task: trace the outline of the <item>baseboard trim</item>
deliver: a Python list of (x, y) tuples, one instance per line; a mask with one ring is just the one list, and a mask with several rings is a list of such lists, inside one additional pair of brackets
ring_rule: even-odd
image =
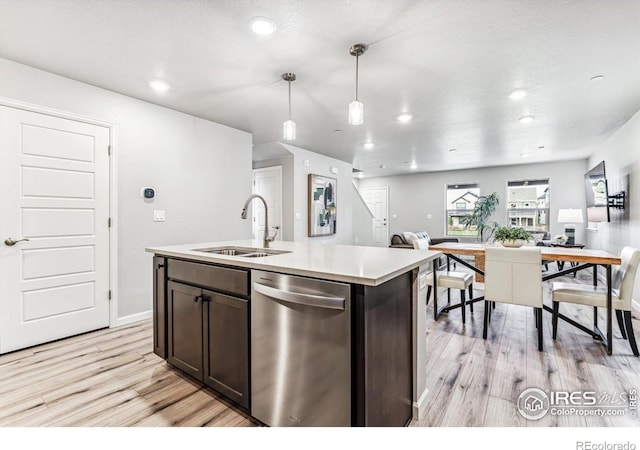
[(424, 417), (426, 408), (427, 396), (429, 391), (426, 387), (424, 391), (418, 400), (418, 401), (413, 403), (413, 420), (420, 420)]
[(116, 323), (111, 326), (112, 328), (121, 326), (152, 318), (153, 312), (151, 310), (140, 313), (138, 313), (127, 316), (117, 318)]

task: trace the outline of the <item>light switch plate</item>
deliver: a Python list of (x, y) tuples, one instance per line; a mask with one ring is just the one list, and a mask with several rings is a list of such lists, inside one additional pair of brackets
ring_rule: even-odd
[(392, 214), (392, 219), (397, 219), (398, 215), (397, 217), (397, 214)]
[(303, 160), (303, 163), (304, 167), (309, 167), (310, 163), (308, 159), (304, 159), (306, 160)]
[(433, 217), (433, 215), (431, 214), (427, 214), (427, 219), (432, 219)]
[(301, 220), (301, 216), (300, 212), (296, 212), (295, 215), (295, 220)]
[(165, 211), (163, 210), (154, 210), (153, 220), (156, 222), (164, 222), (165, 220)]

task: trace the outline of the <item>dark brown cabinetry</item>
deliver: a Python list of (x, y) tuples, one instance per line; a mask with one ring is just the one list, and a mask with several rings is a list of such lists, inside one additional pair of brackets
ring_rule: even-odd
[[(249, 275), (248, 271), (171, 259), (167, 259), (167, 272), (167, 361), (184, 372), (210, 386), (245, 408), (249, 408), (249, 360), (248, 311)], [(235, 294), (246, 298), (234, 296), (227, 294)]]
[(248, 408), (249, 377), (248, 308), (248, 300), (223, 295), (208, 291), (204, 291), (205, 304), (203, 333), (204, 355), (203, 369), (204, 373), (204, 382), (241, 405)]
[(166, 344), (166, 330), (167, 326), (166, 319), (166, 272), (166, 258), (157, 256), (153, 257), (153, 265), (154, 269), (153, 274), (153, 321), (154, 325), (153, 330), (153, 343), (154, 353), (163, 358), (167, 359)]
[[(185, 373), (211, 387), (244, 408), (250, 410), (250, 339), (249, 305), (251, 293), (250, 270), (168, 257), (155, 256), (154, 261), (154, 352)], [(412, 272), (407, 272), (377, 286), (351, 285), (349, 320), (351, 324), (349, 394), (351, 406), (350, 423), (354, 426), (403, 426), (411, 419), (413, 391), (412, 374)], [(277, 361), (286, 365), (309, 356), (304, 354), (297, 354)], [(266, 322), (252, 332), (256, 338), (274, 324)], [(254, 378), (264, 376), (264, 372), (259, 365), (254, 365)], [(310, 392), (298, 392), (293, 398), (294, 403), (301, 396), (309, 396)], [(328, 345), (327, 340), (317, 339), (317, 345)], [(272, 358), (283, 357), (279, 353)]]

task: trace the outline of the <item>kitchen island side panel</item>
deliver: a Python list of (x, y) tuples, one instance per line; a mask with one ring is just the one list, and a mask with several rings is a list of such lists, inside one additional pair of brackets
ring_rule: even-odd
[(412, 296), (412, 273), (408, 272), (377, 286), (354, 285), (354, 309), (353, 324), (355, 331), (353, 362), (355, 367), (353, 384), (355, 403), (353, 412), (354, 426), (404, 426), (411, 420), (412, 414), (413, 395)]

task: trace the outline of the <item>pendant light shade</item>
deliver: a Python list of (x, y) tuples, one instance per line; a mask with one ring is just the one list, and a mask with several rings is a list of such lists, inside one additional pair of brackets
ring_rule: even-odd
[(288, 82), (289, 119), (283, 123), (283, 139), (291, 141), (296, 139), (296, 126), (295, 122), (291, 120), (291, 82), (296, 80), (296, 75), (293, 73), (285, 73), (281, 75), (283, 79)]
[(352, 125), (360, 125), (363, 123), (364, 115), (364, 106), (358, 99), (358, 95), (359, 57), (367, 50), (367, 46), (364, 44), (355, 44), (350, 48), (349, 52), (351, 55), (356, 57), (356, 77), (355, 96), (355, 100), (349, 104), (349, 108), (348, 123)]
[(292, 120), (288, 120), (284, 122), (283, 127), (283, 139), (286, 140), (295, 140), (296, 138), (296, 124)]
[(364, 109), (364, 105), (357, 100), (355, 100), (349, 104), (349, 116), (348, 123), (352, 125), (361, 125), (363, 122)]

